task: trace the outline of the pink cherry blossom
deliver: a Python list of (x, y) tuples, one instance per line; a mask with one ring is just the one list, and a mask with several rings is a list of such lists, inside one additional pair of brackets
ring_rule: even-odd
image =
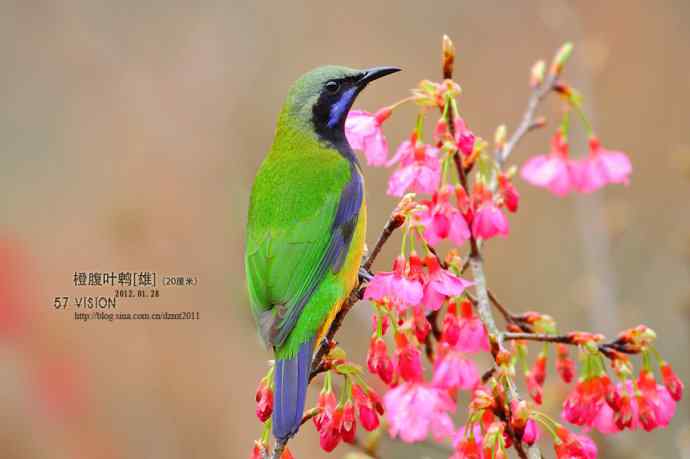
[(433, 195), (432, 200), (422, 202), (423, 208), (417, 215), (424, 229), (424, 238), (430, 245), (434, 246), (442, 240), (447, 238), (457, 245), (461, 245), (470, 238), (470, 231), (465, 219), (459, 210), (450, 204), (449, 200), (449, 196), (452, 190), (450, 187), (444, 187)]
[(387, 194), (394, 196), (401, 196), (409, 189), (418, 193), (433, 193), (438, 187), (440, 180), (440, 163), (437, 157), (438, 149), (429, 145), (406, 140), (399, 147), (393, 159), (386, 164), (391, 165), (399, 161), (400, 167), (389, 179)]
[[(461, 117), (457, 117), (454, 122), (455, 138), (454, 140), (457, 147), (465, 156), (469, 155), (473, 152), (476, 137), (473, 132), (468, 129), (465, 122)], [(435, 142), (443, 141), (445, 136), (450, 139), (448, 127), (447, 123), (442, 116), (437, 123), (433, 136)]]
[(523, 166), (521, 170), (521, 174), (524, 180), (536, 186), (545, 187), (558, 196), (565, 196), (577, 186), (577, 172), (575, 163), (568, 156), (568, 147), (559, 131), (554, 137), (552, 141), (552, 151), (546, 155), (537, 155), (528, 160)]
[(451, 273), (447, 270), (441, 268), (436, 257), (430, 256), (426, 258), (426, 262), (429, 272), (429, 278), (428, 282), (424, 287), (424, 291), (423, 302), (426, 307), (427, 311), (437, 311), (448, 298), (461, 295), (465, 289), (473, 284), (473, 282), (465, 280)]
[(398, 437), (403, 441), (409, 443), (425, 440), (430, 432), (437, 438), (442, 438), (453, 434), (453, 423), (448, 413), (455, 411), (455, 404), (446, 391), (434, 387), (425, 383), (403, 383), (388, 391), (384, 396), (385, 415), (389, 426), (389, 433), (393, 438)]
[(471, 432), (467, 432), (467, 426), (463, 426), (456, 434), (454, 440), (455, 453), (449, 459), (486, 459), (482, 445), (483, 443), (483, 437), (481, 427), (478, 423), (472, 425)]
[(498, 180), (499, 190), (501, 195), (503, 199), (503, 202), (508, 211), (514, 213), (518, 210), (520, 195), (517, 190), (514, 186), (512, 182), (505, 174), (502, 173), (498, 175)]
[(421, 354), (419, 349), (411, 344), (405, 335), (401, 333), (397, 333), (395, 337), (396, 345), (396, 367), (400, 376), (404, 381), (411, 382), (421, 382), (423, 379), (423, 371), (421, 359)]
[(554, 448), (558, 459), (596, 459), (597, 455), (597, 449), (595, 444), (590, 438), (585, 435), (575, 434), (560, 426), (556, 429), (557, 439), (554, 443)]
[(388, 142), (382, 131), (381, 126), (384, 121), (390, 116), (391, 112), (390, 108), (384, 108), (373, 114), (365, 111), (357, 110), (351, 110), (348, 115), (345, 124), (345, 133), (348, 141), (352, 149), (363, 151), (369, 165), (376, 166), (380, 166), (385, 164), (388, 156)]
[(533, 419), (529, 419), (527, 422), (523, 433), (522, 440), (529, 445), (536, 443), (540, 439), (541, 433), (537, 423)]
[(372, 374), (378, 374), (378, 375), (384, 383), (389, 384), (392, 382), (395, 368), (391, 359), (388, 355), (388, 353), (385, 341), (381, 338), (374, 335), (371, 340), (367, 356), (367, 367)]
[(378, 272), (369, 283), (364, 293), (364, 299), (368, 299), (376, 301), (389, 301), (396, 305), (401, 312), (411, 306), (417, 305), (422, 300), (423, 294), (423, 288), (421, 282), (415, 279), (411, 279), (406, 275), (405, 270), (407, 264), (403, 257), (399, 257), (394, 260), (393, 271), (389, 272)]
[(445, 389), (472, 389), (478, 384), (480, 376), (476, 365), (474, 361), (466, 358), (464, 354), (448, 346), (443, 347), (439, 346), (439, 354), (434, 363), (434, 370), (432, 384), (437, 387)]
[(460, 305), (459, 331), (456, 345), (459, 351), (470, 353), (489, 351), (489, 342), (485, 327), (478, 316), (474, 314), (471, 302), (465, 300)]
[(607, 150), (601, 147), (599, 140), (595, 137), (592, 137), (589, 142), (590, 146), (590, 152), (588, 156), (579, 162), (576, 169), (576, 186), (579, 192), (589, 193), (597, 190), (610, 183), (616, 183), (629, 184), (629, 176), (632, 170), (632, 165), (627, 155), (620, 151)]
[(602, 408), (607, 402), (607, 398), (614, 398), (608, 396), (616, 390), (607, 375), (601, 375), (582, 380), (577, 383), (574, 389), (566, 399), (563, 404), (562, 417), (573, 424), (587, 426), (592, 426), (595, 419)]
[(664, 386), (657, 384), (655, 379), (652, 373), (642, 369), (636, 383), (638, 391), (634, 394), (637, 407), (637, 418), (640, 424), (646, 431), (650, 431), (658, 427), (667, 427), (675, 413), (676, 403), (668, 391)]
[(667, 426), (675, 413), (676, 404), (665, 387), (657, 384), (652, 379), (648, 385), (642, 384), (644, 391), (639, 389), (631, 380), (617, 385), (617, 390), (620, 395), (617, 406), (615, 410), (606, 404), (602, 405), (591, 425), (604, 434), (610, 434), (618, 432), (624, 429), (636, 430), (642, 428), (648, 431)]
[(475, 212), (472, 223), (472, 232), (477, 239), (488, 239), (497, 236), (506, 237), (509, 233), (509, 226), (507, 218), (491, 199), (484, 202)]

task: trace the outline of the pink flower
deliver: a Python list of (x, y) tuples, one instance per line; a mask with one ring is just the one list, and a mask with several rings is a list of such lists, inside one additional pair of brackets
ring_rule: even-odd
[(434, 362), (434, 372), (432, 382), (433, 386), (445, 389), (471, 389), (475, 387), (479, 381), (479, 372), (474, 361), (467, 359), (462, 353), (441, 344), (439, 347), (439, 354)]
[(615, 433), (627, 428), (631, 430), (642, 428), (648, 431), (667, 426), (675, 413), (675, 402), (665, 387), (657, 384), (649, 372), (641, 375), (636, 386), (631, 380), (617, 385), (617, 391), (619, 395), (614, 408), (604, 404), (593, 421), (592, 426), (601, 432), (607, 434)]
[(522, 440), (529, 445), (532, 445), (538, 441), (540, 437), (540, 430), (537, 424), (534, 420), (530, 419), (527, 422), (523, 433)]
[(322, 390), (319, 395), (317, 403), (317, 407), (319, 408), (320, 412), (312, 419), (317, 431), (321, 432), (324, 427), (330, 423), (333, 418), (336, 409), (337, 401), (335, 395), (332, 391), (328, 391)]
[(348, 141), (353, 150), (358, 150), (363, 151), (369, 165), (376, 166), (380, 166), (385, 164), (388, 156), (388, 142), (382, 131), (381, 126), (384, 121), (389, 117), (392, 111), (386, 107), (373, 114), (365, 111), (357, 110), (351, 110), (348, 115), (345, 124), (345, 133)]
[(437, 311), (448, 298), (461, 295), (465, 289), (473, 284), (473, 282), (465, 280), (440, 267), (438, 260), (433, 256), (428, 256), (425, 261), (429, 272), (429, 279), (424, 288), (423, 302), (426, 307), (427, 311)]
[(359, 385), (355, 384), (352, 392), (357, 408), (359, 414), (359, 418), (363, 428), (368, 431), (372, 431), (379, 426), (379, 414), (383, 414), (383, 408), (378, 397), (374, 392), (370, 390), (366, 393), (364, 391)]
[(261, 459), (263, 458), (265, 454), (264, 454), (267, 450), (266, 446), (261, 442), (259, 440), (255, 440), (254, 443), (252, 450), (250, 454), (250, 459)]
[(577, 177), (577, 173), (575, 163), (568, 156), (568, 147), (559, 130), (552, 139), (552, 151), (546, 155), (537, 155), (528, 160), (522, 167), (521, 172), (523, 179), (535, 186), (545, 187), (558, 196), (565, 196), (576, 187)]
[(518, 210), (520, 196), (517, 190), (512, 183), (512, 181), (504, 174), (502, 173), (498, 175), (498, 180), (499, 190), (503, 199), (503, 202), (508, 211), (514, 213)]
[(666, 362), (663, 362), (660, 367), (661, 374), (663, 379), (664, 385), (673, 399), (673, 400), (677, 401), (681, 400), (684, 388), (684, 384), (680, 379), (673, 371), (671, 365)]
[[(456, 117), (454, 124), (455, 136), (454, 140), (457, 147), (463, 154), (467, 156), (471, 154), (473, 150), (475, 142), (475, 136), (473, 132), (468, 129), (464, 121), (461, 117)], [(439, 142), (444, 140), (444, 137), (450, 139), (450, 137), (447, 123), (444, 118), (440, 118), (436, 126), (433, 136), (435, 142)]]
[(597, 448), (593, 441), (588, 437), (584, 435), (578, 435), (569, 431), (562, 426), (558, 426), (556, 433), (558, 437), (554, 443), (554, 448), (558, 459), (596, 459), (597, 453)]
[(466, 300), (461, 303), (460, 308), (459, 330), (457, 344), (458, 350), (470, 353), (488, 351), (489, 347), (488, 337), (484, 326), (479, 317), (474, 314), (471, 302)]
[(453, 434), (453, 425), (448, 413), (455, 411), (455, 404), (446, 391), (436, 388), (424, 383), (403, 383), (385, 393), (383, 401), (391, 437), (399, 437), (403, 441), (409, 443), (425, 440), (431, 430), (435, 438), (442, 438)]
[(342, 410), (343, 412), (342, 419), (341, 428), (340, 432), (344, 441), (351, 444), (355, 443), (356, 429), (355, 408), (352, 400), (347, 400), (343, 406)]
[(410, 344), (406, 336), (402, 333), (396, 333), (395, 337), (396, 345), (396, 367), (402, 379), (408, 382), (421, 382), (423, 378), (423, 372), (421, 358), (421, 354), (418, 348)]
[(581, 160), (576, 169), (576, 174), (577, 178), (576, 183), (577, 189), (581, 192), (587, 193), (595, 191), (610, 183), (619, 183), (628, 184), (632, 166), (628, 157), (625, 153), (618, 151), (607, 150), (601, 147), (599, 141), (596, 137), (592, 137), (589, 142), (590, 146), (590, 152), (587, 158)]
[[(635, 398), (637, 406), (637, 416), (639, 423), (646, 431), (650, 431), (658, 427), (666, 427), (674, 415), (676, 403), (664, 386), (658, 385), (652, 373), (642, 369), (637, 381), (637, 392)], [(635, 428), (635, 423), (634, 419), (631, 428)]]
[(394, 196), (401, 196), (409, 189), (418, 193), (433, 193), (438, 187), (440, 180), (440, 163), (437, 157), (438, 149), (428, 145), (406, 140), (399, 147), (394, 158), (386, 164), (391, 165), (399, 161), (401, 167), (389, 178), (387, 194)]
[(262, 379), (256, 392), (255, 399), (257, 403), (255, 412), (260, 421), (264, 422), (270, 418), (273, 411), (273, 390), (269, 386), (266, 378)]
[(473, 424), (470, 432), (467, 431), (467, 427), (465, 426), (458, 430), (454, 440), (455, 453), (449, 459), (483, 459), (486, 457), (482, 447), (483, 441), (483, 437), (480, 425), (476, 423)]
[(370, 372), (379, 376), (384, 383), (389, 384), (392, 382), (394, 373), (394, 366), (392, 361), (388, 354), (385, 341), (381, 338), (372, 337), (367, 356), (367, 365)]
[(498, 235), (504, 237), (508, 235), (509, 231), (509, 226), (507, 218), (499, 208), (495, 204), (492, 199), (480, 205), (473, 218), (472, 225), (472, 232), (477, 239), (488, 239)]
[(568, 347), (564, 344), (556, 344), (557, 353), (556, 364), (556, 369), (559, 375), (563, 381), (567, 384), (571, 382), (574, 376), (575, 370), (575, 364), (573, 360), (569, 357), (569, 352)]
[(563, 404), (562, 417), (573, 424), (587, 426), (592, 426), (595, 419), (604, 405), (607, 403), (607, 399), (614, 399), (615, 388), (606, 374), (582, 380), (577, 383), (574, 389), (566, 399)]
[(434, 246), (442, 240), (447, 238), (457, 245), (461, 245), (470, 238), (470, 231), (465, 219), (459, 210), (451, 205), (449, 201), (450, 187), (445, 187), (433, 194), (432, 200), (422, 202), (424, 207), (422, 211), (417, 214), (421, 223), (424, 227), (424, 238), (430, 245)]
[(364, 293), (364, 299), (369, 299), (382, 302), (389, 301), (396, 305), (400, 311), (406, 310), (409, 306), (413, 306), (419, 304), (423, 296), (423, 288), (420, 281), (411, 279), (406, 275), (405, 270), (407, 264), (404, 258), (398, 256), (394, 261), (392, 272), (378, 272), (369, 283)]
[(342, 439), (342, 431), (343, 411), (342, 407), (336, 407), (331, 418), (325, 423), (324, 423), (319, 431), (320, 445), (323, 450), (327, 452), (333, 451)]

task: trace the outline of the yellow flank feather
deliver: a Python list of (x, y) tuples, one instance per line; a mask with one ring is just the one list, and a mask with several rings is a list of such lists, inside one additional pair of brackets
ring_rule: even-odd
[(343, 283), (346, 296), (333, 305), (317, 336), (315, 343), (315, 350), (320, 345), (321, 341), (327, 333), (332, 323), (343, 304), (347, 299), (351, 290), (353, 289), (357, 282), (359, 271), (364, 250), (366, 233), (366, 200), (363, 200), (358, 219), (357, 225), (351, 243), (351, 249), (338, 276)]

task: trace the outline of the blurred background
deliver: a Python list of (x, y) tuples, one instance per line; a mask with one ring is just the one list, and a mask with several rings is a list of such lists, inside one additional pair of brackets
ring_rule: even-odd
[[(474, 131), (490, 139), (497, 124), (516, 125), (526, 104), (528, 69), (537, 58), (549, 58), (562, 42), (572, 39), (576, 49), (565, 78), (583, 91), (603, 145), (628, 152), (635, 168), (629, 187), (610, 187), (592, 196), (561, 199), (516, 181), (523, 198), (521, 211), (511, 217), (511, 238), (487, 244), (487, 270), (493, 290), (514, 310), (536, 309), (556, 316), (562, 329), (587, 329), (608, 334), (645, 322), (659, 333), (658, 347), (686, 383), (690, 382), (688, 339), (690, 310), (690, 138), (687, 108), (690, 104), (690, 4), (686, 1), (484, 1), (392, 2), (90, 1), (4, 1), (0, 7), (0, 195), (0, 457), (4, 459), (121, 459), (244, 458), (262, 429), (254, 414), (254, 391), (271, 355), (261, 347), (247, 306), (242, 258), (247, 202), (254, 173), (271, 143), (275, 120), (289, 85), (304, 71), (327, 62), (352, 66), (397, 65), (406, 70), (367, 89), (355, 106), (372, 110), (402, 97), (422, 78), (438, 79), (441, 35), (447, 32), (457, 45), (456, 76), (464, 89), (460, 110)], [(160, 287), (160, 298), (119, 300), (118, 312), (196, 311), (199, 321), (76, 321), (71, 310), (54, 310), (54, 296), (112, 295), (112, 287), (74, 287), (74, 272), (142, 271), (199, 277), (194, 287)], [(670, 428), (650, 434), (635, 432), (599, 440), (604, 458), (690, 458), (689, 406), (687, 393)], [(371, 244), (395, 202), (384, 193), (388, 170), (366, 169)], [(354, 360), (365, 359), (369, 307), (362, 304), (351, 314), (339, 336)], [(382, 446), (382, 457), (445, 458), (449, 453), (422, 445), (407, 447), (388, 442)], [(415, 123), (412, 107), (398, 110), (385, 128), (393, 149)], [(553, 123), (521, 144), (512, 160), (519, 164), (532, 154), (545, 153)], [(312, 426), (290, 444), (297, 458), (323, 458)], [(546, 388), (546, 409), (556, 415), (565, 389), (555, 384)], [(555, 120), (554, 101), (541, 111)], [(378, 268), (387, 268), (390, 252), (379, 258)], [(342, 457), (349, 449), (341, 446), (331, 457)], [(465, 406), (459, 407), (458, 423), (465, 418)]]

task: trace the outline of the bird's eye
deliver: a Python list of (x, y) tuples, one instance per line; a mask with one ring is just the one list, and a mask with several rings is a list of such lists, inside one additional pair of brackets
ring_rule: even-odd
[(328, 81), (325, 85), (326, 90), (329, 92), (334, 94), (338, 92), (340, 88), (340, 83), (336, 81), (332, 80)]

